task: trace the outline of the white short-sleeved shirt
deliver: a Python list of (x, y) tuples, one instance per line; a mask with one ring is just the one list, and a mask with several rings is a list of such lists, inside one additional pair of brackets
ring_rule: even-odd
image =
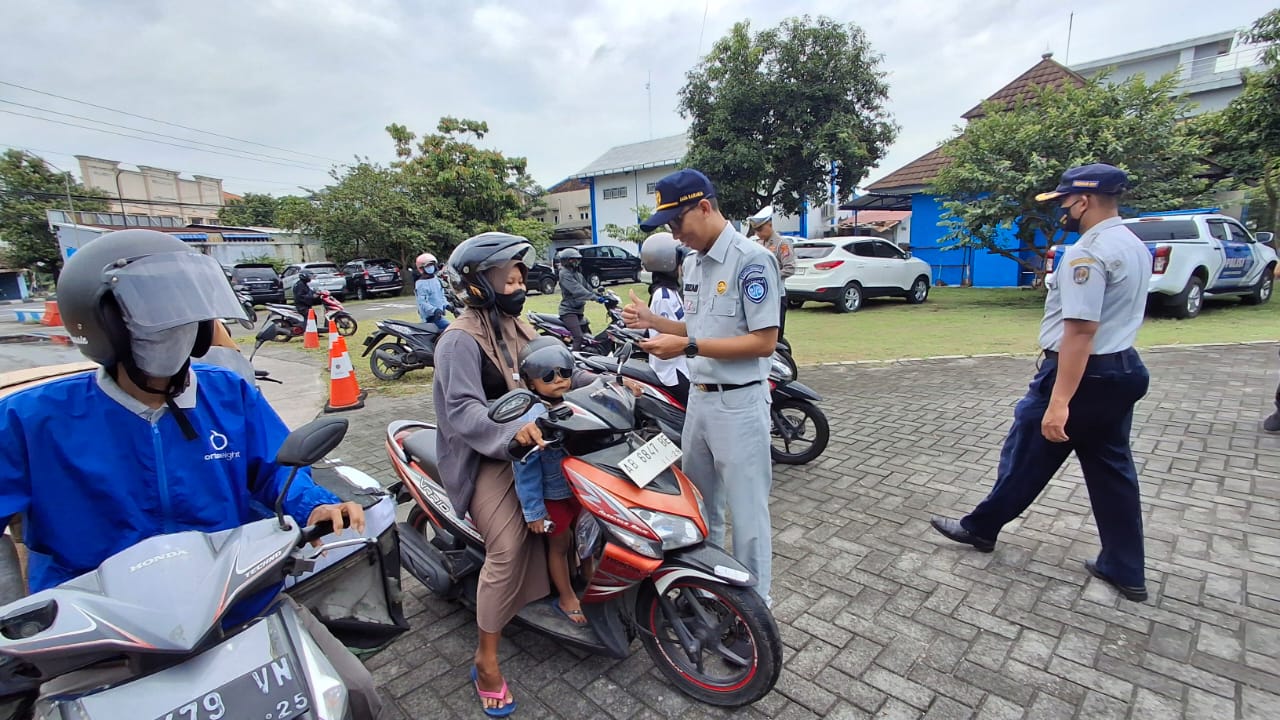
[(1054, 351), (1060, 350), (1066, 319), (1099, 322), (1099, 328), (1095, 336), (1093, 354), (1100, 355), (1122, 351), (1133, 346), (1144, 318), (1152, 266), (1152, 254), (1142, 241), (1122, 224), (1121, 217), (1107, 219), (1091, 228), (1074, 244), (1068, 247), (1049, 284), (1040, 336), (1040, 347)]
[[(777, 261), (772, 253), (739, 233), (731, 224), (727, 224), (707, 253), (692, 253), (683, 265), (685, 322), (688, 336), (694, 339), (735, 337), (779, 325), (781, 281)], [(766, 380), (770, 366), (770, 358), (714, 359), (699, 356), (688, 360), (691, 381), (697, 383), (739, 384)]]
[[(680, 322), (686, 321), (682, 298), (673, 288), (660, 287), (654, 294), (649, 308), (658, 316)], [(682, 354), (673, 358), (664, 360), (654, 355), (649, 355), (650, 366), (664, 385), (675, 386), (678, 382), (677, 373), (683, 373), (687, 378), (689, 374), (686, 359)], [(648, 337), (653, 337), (660, 333), (652, 329), (648, 331)]]

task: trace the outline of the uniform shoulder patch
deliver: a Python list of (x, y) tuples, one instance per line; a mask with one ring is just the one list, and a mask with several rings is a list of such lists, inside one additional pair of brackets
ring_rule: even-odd
[(746, 279), (743, 283), (743, 293), (751, 302), (759, 304), (764, 300), (768, 292), (768, 281), (762, 276), (754, 276)]
[(1090, 268), (1089, 264), (1076, 265), (1073, 263), (1074, 267), (1072, 276), (1073, 280), (1076, 284), (1083, 284), (1087, 282), (1090, 276)]
[(749, 264), (741, 270), (738, 276), (739, 282), (743, 282), (748, 278), (753, 276), (765, 274), (765, 266), (762, 264)]

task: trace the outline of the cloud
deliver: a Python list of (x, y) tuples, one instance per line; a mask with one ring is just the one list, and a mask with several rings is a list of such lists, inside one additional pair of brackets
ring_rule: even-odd
[[(555, 183), (615, 145), (682, 132), (688, 124), (675, 109), (685, 74), (737, 20), (748, 19), (757, 30), (802, 13), (858, 22), (883, 58), (891, 89), (890, 107), (903, 131), (872, 179), (908, 162), (950, 135), (965, 111), (1051, 51), (1065, 60), (1068, 18), (1073, 9), (1048, 0), (979, 0), (967, 3), (905, 0), (887, 3), (805, 0), (784, 4), (763, 0), (645, 0), (545, 0), (535, 3), (494, 0), (477, 5), (429, 0), (241, 0), (200, 4), (139, 0), (106, 4), (84, 0), (8, 0), (0, 11), (0, 43), (13, 59), (0, 79), (303, 154), (294, 154), (197, 134), (1, 86), (0, 98), (289, 159), (280, 166), (151, 143), (0, 113), (0, 144), (34, 148), (63, 168), (74, 163), (71, 154), (86, 154), (224, 178), (228, 190), (285, 193), (298, 184), (323, 184), (331, 159), (348, 162), (355, 155), (390, 161), (393, 147), (383, 128), (396, 121), (423, 135), (445, 115), (486, 120), (492, 130), (485, 143), (530, 160), (530, 171), (544, 184)], [(1150, 47), (1247, 24), (1270, 8), (1260, 0), (1222, 4), (1211, 28), (1194, 0), (1143, 0), (1127, 3), (1078, 0), (1069, 57), (1076, 62)], [(26, 111), (0, 103), (0, 110)]]

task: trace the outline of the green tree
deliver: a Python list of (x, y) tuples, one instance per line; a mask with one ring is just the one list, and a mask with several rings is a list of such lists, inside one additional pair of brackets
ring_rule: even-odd
[(1221, 111), (1205, 114), (1194, 119), (1193, 126), (1203, 139), (1214, 162), (1225, 168), (1230, 176), (1222, 185), (1229, 189), (1244, 188), (1252, 196), (1260, 196), (1262, 209), (1260, 216), (1253, 219), (1258, 230), (1274, 230), (1280, 227), (1280, 43), (1280, 10), (1272, 10), (1257, 20), (1245, 35), (1247, 42), (1268, 45), (1262, 54), (1263, 70), (1244, 73), (1244, 90)]
[(0, 155), (0, 240), (4, 240), (3, 265), (15, 268), (29, 268), (58, 275), (61, 269), (61, 257), (56, 237), (49, 229), (46, 209), (68, 209), (68, 181), (76, 211), (106, 211), (107, 206), (102, 193), (85, 187), (72, 179), (70, 175), (54, 171), (41, 158), (19, 150), (11, 149)]
[[(731, 217), (745, 217), (771, 203), (792, 214), (799, 213), (805, 200), (812, 204), (846, 200), (887, 151), (898, 130), (885, 106), (889, 94), (879, 54), (873, 52), (863, 30), (854, 23), (843, 25), (823, 16), (813, 21), (806, 15), (752, 35), (748, 21), (738, 22), (687, 75), (687, 83), (680, 92), (679, 108), (683, 117), (691, 117), (690, 148), (683, 164), (700, 169), (715, 181), (722, 209)], [(830, 197), (833, 162), (837, 196)]]
[[(641, 229), (638, 224), (624, 227), (612, 223), (604, 225), (603, 232), (618, 242), (631, 242), (639, 245), (651, 235), (659, 231), (659, 229), (647, 232)], [(633, 209), (639, 223), (645, 220), (653, 213), (653, 209), (647, 206), (640, 206)]]
[(272, 226), (287, 230), (299, 231), (314, 225), (317, 208), (317, 203), (312, 199), (296, 196), (286, 196), (278, 199)]
[(219, 220), (223, 225), (245, 226), (274, 227), (275, 219), (278, 203), (277, 199), (268, 194), (246, 193), (242, 199), (232, 200), (219, 210)]
[(1099, 76), (1082, 87), (1041, 88), (1006, 110), (1001, 103), (988, 103), (983, 116), (972, 121), (945, 145), (944, 152), (952, 161), (936, 178), (932, 192), (945, 199), (943, 223), (950, 231), (943, 239), (952, 247), (977, 247), (1014, 260), (1028, 270), (1041, 274), (1047, 247), (1061, 241), (1063, 233), (1056, 223), (1056, 204), (1036, 202), (1035, 195), (1055, 187), (1063, 171), (1071, 167), (1094, 162), (1106, 162), (1127, 171), (1132, 188), (1123, 200), (1128, 211), (1178, 208), (1202, 196), (1208, 184), (1196, 176), (1202, 170), (1203, 142), (1182, 120), (1187, 110), (1186, 101), (1172, 96), (1176, 80), (1169, 75), (1149, 85), (1139, 76), (1113, 86)]

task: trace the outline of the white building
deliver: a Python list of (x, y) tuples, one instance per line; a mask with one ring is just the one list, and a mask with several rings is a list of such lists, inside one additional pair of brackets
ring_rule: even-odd
[(117, 161), (77, 155), (84, 184), (88, 187), (103, 191), (113, 202), (113, 212), (134, 215), (146, 215), (182, 218), (184, 223), (214, 222), (225, 202), (221, 179), (198, 175), (191, 179), (181, 178), (179, 172), (140, 165), (137, 171), (122, 168)]
[[(655, 208), (655, 187), (658, 180), (680, 168), (688, 149), (687, 134), (682, 134), (614, 147), (570, 178), (584, 180), (589, 188), (592, 244), (619, 244), (603, 231), (610, 224), (626, 227), (639, 224), (636, 208), (647, 207), (651, 213)], [(774, 227), (776, 232), (807, 237), (821, 237), (825, 221), (830, 222), (821, 208), (812, 208), (804, 218), (797, 216), (775, 216)], [(729, 218), (737, 226), (742, 218)], [(710, 178), (714, 184), (717, 178)]]
[(1222, 109), (1243, 90), (1242, 69), (1261, 70), (1261, 47), (1245, 44), (1237, 31), (1229, 30), (1134, 52), (1071, 65), (1070, 69), (1090, 79), (1109, 69), (1108, 81), (1118, 83), (1138, 74), (1144, 75), (1146, 82), (1150, 83), (1171, 72), (1176, 73), (1178, 80), (1176, 92), (1185, 94), (1196, 106), (1190, 111), (1194, 115)]

